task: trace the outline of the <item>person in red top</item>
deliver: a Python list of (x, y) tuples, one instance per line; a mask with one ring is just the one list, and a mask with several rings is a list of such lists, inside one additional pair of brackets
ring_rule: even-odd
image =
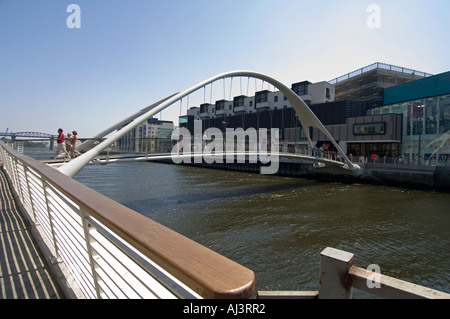
[(55, 160), (60, 152), (64, 152), (65, 153), (65, 157), (68, 157), (68, 153), (65, 148), (65, 146), (64, 139), (65, 139), (63, 131), (60, 127), (58, 130), (57, 145), (57, 147), (55, 156)]

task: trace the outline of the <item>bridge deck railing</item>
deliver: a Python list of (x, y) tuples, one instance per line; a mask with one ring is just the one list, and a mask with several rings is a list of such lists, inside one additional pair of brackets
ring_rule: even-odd
[(0, 159), (13, 187), (23, 212), (40, 235), (51, 254), (50, 260), (66, 270), (65, 283), (70, 285), (80, 298), (248, 298), (253, 294), (255, 277), (252, 271), (205, 247), (98, 193), (49, 166), (15, 151), (0, 140)]

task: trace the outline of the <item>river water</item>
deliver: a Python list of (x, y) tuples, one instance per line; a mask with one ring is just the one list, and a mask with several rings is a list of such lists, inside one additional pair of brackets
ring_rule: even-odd
[[(435, 289), (450, 293), (450, 194), (373, 185), (326, 183), (295, 177), (287, 177), (217, 170), (147, 162), (125, 162), (105, 165), (86, 166), (75, 177), (79, 182), (253, 270), (256, 276), (256, 290), (319, 290), (320, 252), (327, 247), (338, 248), (355, 254), (355, 265), (365, 268), (371, 264), (377, 264), (383, 274)], [(367, 298), (367, 294), (355, 291), (354, 297)]]

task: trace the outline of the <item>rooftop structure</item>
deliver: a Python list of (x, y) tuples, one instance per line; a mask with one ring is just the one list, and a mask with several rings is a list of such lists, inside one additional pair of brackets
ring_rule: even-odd
[(329, 81), (329, 82), (335, 86), (335, 101), (346, 100), (360, 101), (366, 104), (367, 109), (384, 105), (383, 99), (384, 89), (401, 84), (431, 76), (431, 74), (402, 67), (377, 62), (349, 73)]

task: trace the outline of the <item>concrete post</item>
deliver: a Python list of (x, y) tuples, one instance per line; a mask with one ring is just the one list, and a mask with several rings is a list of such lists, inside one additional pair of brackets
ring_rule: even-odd
[(347, 299), (352, 297), (352, 286), (347, 282), (349, 270), (353, 265), (354, 259), (354, 255), (344, 251), (328, 247), (321, 252), (320, 256), (321, 269), (320, 269), (319, 292), (319, 299)]

